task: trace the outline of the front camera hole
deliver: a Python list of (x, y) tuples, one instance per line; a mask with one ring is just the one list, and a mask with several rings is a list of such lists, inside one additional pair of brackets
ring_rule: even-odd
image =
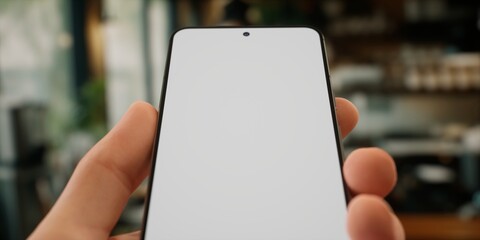
[(250, 34), (249, 32), (245, 32), (244, 31), (243, 36), (247, 37), (251, 35)]

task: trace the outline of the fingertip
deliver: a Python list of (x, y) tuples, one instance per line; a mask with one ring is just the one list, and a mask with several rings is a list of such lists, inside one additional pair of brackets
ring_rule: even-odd
[(347, 136), (353, 129), (356, 125), (358, 121), (359, 117), (359, 113), (357, 109), (353, 103), (344, 98), (337, 97), (335, 100), (336, 102), (336, 109), (337, 119), (342, 137), (343, 138)]
[(351, 238), (355, 240), (372, 239), (370, 240), (378, 239), (387, 240), (402, 239), (403, 235), (403, 229), (400, 223), (393, 213), (388, 204), (380, 197), (373, 195), (359, 195), (350, 201), (348, 212), (347, 229)]
[(150, 168), (151, 153), (154, 140), (158, 113), (154, 107), (148, 103), (141, 101), (137, 101), (132, 103), (119, 122), (115, 126), (94, 148), (91, 154), (95, 153), (95, 156), (84, 158), (88, 161), (95, 161), (122, 173), (120, 175), (128, 177), (125, 185), (130, 189), (135, 189), (138, 184), (148, 175)]
[(384, 196), (388, 195), (395, 185), (397, 180), (397, 176), (395, 163), (392, 157), (385, 151), (379, 148), (362, 148), (354, 151), (348, 156), (343, 166), (344, 176), (345, 180), (351, 191), (355, 194), (362, 193), (373, 194), (384, 197)]
[(156, 124), (158, 112), (153, 106), (146, 102), (140, 101), (136, 101), (131, 104), (127, 111), (121, 119), (112, 130), (109, 134), (121, 139), (128, 139), (132, 138), (128, 135), (120, 137), (117, 136), (119, 132), (128, 133), (130, 134), (132, 131), (139, 132), (143, 132), (150, 135), (154, 132)]
[(131, 114), (139, 117), (147, 117), (150, 119), (156, 120), (156, 118), (158, 114), (157, 110), (149, 103), (142, 101), (134, 101), (136, 102), (132, 103), (127, 111), (127, 113), (133, 112), (132, 113), (134, 114)]

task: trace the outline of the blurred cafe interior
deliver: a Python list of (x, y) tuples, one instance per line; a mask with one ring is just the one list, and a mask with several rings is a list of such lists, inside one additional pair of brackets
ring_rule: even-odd
[[(476, 0), (403, 0), (393, 1), (371, 0), (177, 0), (51, 0), (29, 1), (1, 0), (0, 5), (0, 239), (24, 239), (54, 204), (79, 160), (119, 119), (133, 101), (142, 99), (158, 107), (169, 37), (177, 29), (189, 26), (244, 25), (308, 25), (320, 29), (326, 37), (332, 86), (335, 95), (347, 98), (356, 104), (360, 113), (360, 120), (355, 130), (344, 141), (346, 154), (358, 147), (376, 146), (384, 148), (395, 158), (398, 172), (398, 184), (387, 199), (402, 221), (408, 239), (480, 239), (480, 2)], [(115, 229), (116, 234), (138, 229), (141, 225), (146, 187), (144, 182), (132, 196)]]

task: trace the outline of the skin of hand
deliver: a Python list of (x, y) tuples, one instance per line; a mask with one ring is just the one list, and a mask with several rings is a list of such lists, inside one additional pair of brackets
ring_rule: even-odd
[[(142, 102), (136, 102), (129, 109), (115, 127), (89, 151), (79, 163), (63, 192), (52, 209), (32, 233), (29, 239), (115, 239), (120, 240), (141, 238), (139, 231), (112, 237), (110, 235), (124, 208), (130, 195), (147, 176), (150, 171), (151, 154), (156, 127), (158, 113), (150, 104)], [(383, 150), (376, 148), (363, 148), (352, 152), (347, 158), (344, 163), (343, 169), (345, 181), (353, 197), (348, 204), (347, 230), (351, 238), (355, 240), (397, 240), (405, 238), (401, 223), (383, 199), (392, 189), (396, 182), (396, 169), (392, 158)], [(344, 98), (336, 98), (336, 105), (337, 118), (343, 138), (353, 129), (358, 120), (358, 113), (354, 105)]]

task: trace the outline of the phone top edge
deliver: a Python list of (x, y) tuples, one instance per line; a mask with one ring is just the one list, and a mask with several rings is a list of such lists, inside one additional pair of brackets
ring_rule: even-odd
[(197, 30), (214, 29), (262, 29), (260, 28), (270, 29), (274, 28), (278, 29), (282, 28), (289, 29), (300, 29), (302, 28), (311, 30), (317, 33), (322, 41), (325, 39), (323, 33), (317, 28), (313, 26), (307, 25), (277, 25), (273, 26), (263, 25), (255, 25), (253, 26), (197, 26), (189, 26), (180, 28), (174, 31), (171, 35), (170, 41), (172, 41), (175, 36), (176, 35), (180, 32), (184, 31), (185, 30), (192, 30), (199, 29)]

